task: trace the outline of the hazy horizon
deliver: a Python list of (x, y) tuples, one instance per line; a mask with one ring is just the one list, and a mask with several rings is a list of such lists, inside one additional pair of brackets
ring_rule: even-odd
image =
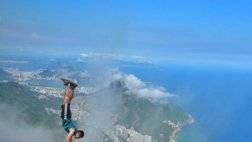
[[(149, 142), (153, 140), (175, 142), (196, 142), (251, 141), (250, 135), (252, 123), (248, 121), (252, 118), (251, 104), (252, 60), (252, 2), (244, 0), (237, 1), (221, 0), (194, 0), (190, 1), (184, 0), (179, 1), (159, 0), (119, 1), (113, 0), (101, 1), (93, 0), (75, 1), (61, 0), (26, 1), (18, 0), (1, 0), (0, 5), (0, 87), (4, 88), (0, 92), (0, 97), (6, 99), (0, 107), (0, 112), (8, 114), (6, 117), (14, 118), (19, 117), (19, 106), (29, 108), (23, 115), (37, 123), (33, 117), (41, 119), (38, 123), (53, 118), (57, 121), (52, 124), (53, 131), (60, 141), (65, 139), (63, 129), (59, 129), (60, 121), (58, 116), (60, 103), (56, 105), (48, 100), (54, 99), (58, 100), (61, 96), (62, 90), (60, 78), (68, 78), (77, 81), (79, 85), (74, 115), (81, 119), (76, 120), (82, 127), (87, 128), (87, 140), (106, 141), (110, 138), (119, 141), (126, 141), (129, 137), (135, 142), (140, 142), (146, 138)], [(4, 141), (27, 140), (24, 134), (26, 128), (33, 139), (39, 139), (43, 135), (50, 141), (55, 141), (50, 132), (41, 133), (44, 129), (36, 129), (36, 125), (25, 123), (17, 132), (17, 137), (11, 137), (3, 132), (4, 137), (0, 136)], [(19, 121), (2, 118), (1, 131), (9, 124), (13, 124), (6, 130), (10, 131), (16, 127), (15, 123), (25, 122), (25, 118)], [(47, 107), (23, 102), (22, 98), (32, 98), (24, 93), (35, 95), (32, 101), (39, 104), (51, 105), (49, 112)], [(14, 105), (7, 101), (12, 99), (16, 108), (9, 111), (6, 107)], [(33, 112), (34, 108), (44, 112), (45, 117)], [(16, 94), (21, 94), (21, 99), (16, 99)], [(48, 125), (43, 123), (43, 127)], [(178, 133), (178, 129), (183, 129)], [(155, 115), (151, 115), (153, 111)]]

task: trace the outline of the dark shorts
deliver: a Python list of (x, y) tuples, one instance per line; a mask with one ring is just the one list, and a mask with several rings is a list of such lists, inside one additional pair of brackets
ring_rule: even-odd
[(76, 127), (72, 121), (71, 119), (66, 119), (62, 121), (62, 125), (64, 129), (68, 134), (71, 128), (74, 129), (75, 132), (77, 132), (77, 128)]
[(64, 119), (71, 119), (71, 114), (72, 116), (70, 108), (70, 103), (66, 103), (68, 104), (62, 104), (61, 107), (61, 118)]
[(61, 111), (62, 125), (67, 133), (69, 133), (69, 131), (71, 128), (75, 130), (76, 133), (77, 129), (71, 119), (71, 115), (70, 104), (63, 104), (61, 107)]

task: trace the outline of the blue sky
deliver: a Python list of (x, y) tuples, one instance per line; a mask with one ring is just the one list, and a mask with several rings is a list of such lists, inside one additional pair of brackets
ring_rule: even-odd
[(71, 51), (75, 53), (86, 52), (106, 52), (120, 54), (126, 54), (144, 56), (149, 58), (162, 60), (168, 57), (177, 58), (198, 56), (198, 58), (216, 58), (216, 56), (237, 56), (245, 59), (252, 54), (252, 15), (252, 2), (248, 1), (239, 0), (196, 0), (192, 1), (184, 0), (128, 0), (124, 1), (108, 0), (104, 1), (86, 0), (62, 0), (58, 1), (46, 0), (40, 1), (2, 0), (0, 3), (0, 48), (4, 51), (24, 51), (43, 50), (43, 53), (61, 51)]

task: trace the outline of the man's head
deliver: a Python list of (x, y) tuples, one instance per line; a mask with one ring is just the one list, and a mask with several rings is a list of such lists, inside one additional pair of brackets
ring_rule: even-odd
[(85, 137), (84, 136), (84, 131), (82, 130), (78, 130), (75, 134), (75, 138), (77, 139)]

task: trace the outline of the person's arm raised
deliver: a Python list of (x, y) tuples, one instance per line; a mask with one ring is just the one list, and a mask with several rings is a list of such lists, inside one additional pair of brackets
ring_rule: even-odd
[(74, 135), (74, 131), (75, 133), (74, 129), (71, 128), (69, 131), (69, 132), (66, 138), (66, 142), (72, 142), (72, 138)]

